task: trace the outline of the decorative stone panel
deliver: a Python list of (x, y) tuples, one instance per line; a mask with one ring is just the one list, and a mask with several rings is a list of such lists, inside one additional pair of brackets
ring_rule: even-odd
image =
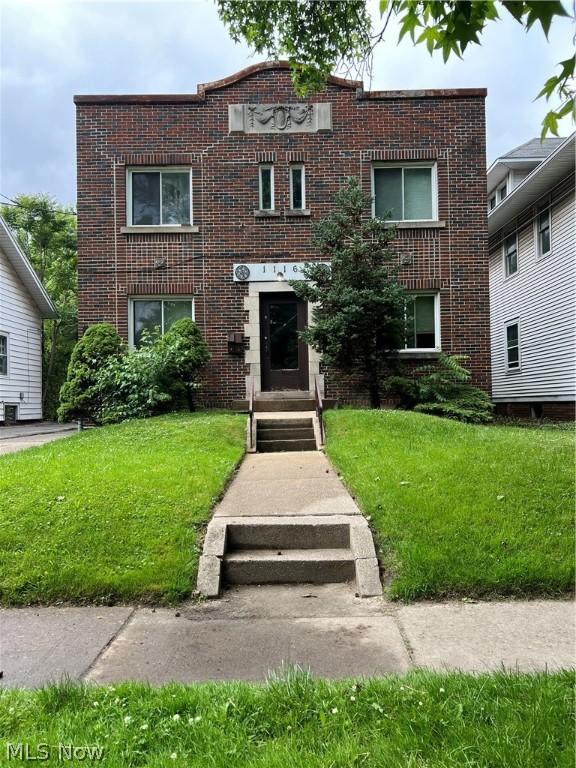
[(276, 104), (228, 104), (229, 122), (229, 133), (234, 134), (263, 134), (314, 133), (332, 130), (332, 112), (330, 103), (303, 104), (299, 103), (291, 104), (280, 103)]

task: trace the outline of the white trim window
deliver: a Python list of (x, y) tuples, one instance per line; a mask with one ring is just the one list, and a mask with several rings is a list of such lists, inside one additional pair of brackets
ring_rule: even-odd
[(551, 212), (549, 207), (547, 209), (539, 213), (536, 222), (537, 244), (537, 254), (539, 258), (547, 255), (551, 252)]
[(494, 194), (489, 198), (488, 203), (488, 212), (489, 212), (495, 208), (497, 204), (497, 198), (496, 194)]
[(0, 376), (7, 376), (9, 368), (8, 363), (8, 336), (5, 334), (0, 334)]
[(405, 317), (405, 338), (404, 351), (436, 351), (440, 349), (440, 308), (439, 295), (436, 293), (413, 294), (406, 300)]
[(127, 226), (187, 226), (193, 224), (192, 199), (192, 172), (190, 168), (149, 168), (130, 169), (127, 172)]
[(507, 196), (507, 179), (506, 182), (499, 188), (498, 193), (498, 201), (500, 202), (504, 200)]
[(505, 238), (503, 245), (503, 255), (505, 276), (508, 277), (514, 274), (518, 271), (518, 242), (517, 233), (515, 233)]
[(158, 296), (142, 297), (138, 296), (130, 299), (129, 316), (129, 342), (131, 346), (140, 346), (144, 338), (152, 340), (165, 333), (175, 321), (187, 317), (194, 319), (194, 301), (192, 297), (174, 296), (168, 296), (164, 297)]
[(275, 209), (274, 200), (274, 166), (270, 164), (259, 166), (259, 209), (263, 211), (271, 211)]
[(289, 174), (290, 190), (290, 210), (303, 210), (306, 208), (305, 189), (305, 167), (303, 164), (295, 165), (290, 166)]
[(520, 349), (519, 326), (518, 319), (506, 324), (506, 360), (507, 368), (509, 371), (520, 370)]
[(408, 164), (377, 164), (372, 167), (373, 216), (384, 219), (389, 218), (391, 222), (412, 221), (437, 221), (437, 169), (435, 163), (410, 163)]

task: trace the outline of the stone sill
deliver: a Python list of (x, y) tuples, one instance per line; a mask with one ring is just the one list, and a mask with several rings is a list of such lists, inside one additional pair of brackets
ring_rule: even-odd
[(281, 211), (277, 210), (263, 210), (257, 209), (259, 210), (254, 210), (254, 218), (279, 218), (281, 215)]
[(191, 233), (198, 233), (200, 230), (199, 226), (182, 225), (182, 226), (153, 226), (131, 226), (121, 227), (120, 230), (121, 234), (158, 234)]
[(394, 227), (398, 229), (438, 229), (446, 227), (446, 223), (443, 219), (438, 221), (408, 221), (390, 222), (386, 222), (387, 226)]
[(284, 215), (291, 218), (302, 217), (310, 217), (311, 214), (310, 209), (288, 209), (284, 211)]
[(438, 359), (441, 353), (439, 350), (422, 351), (414, 350), (399, 350), (396, 354), (397, 358), (422, 359), (432, 359), (430, 360)]

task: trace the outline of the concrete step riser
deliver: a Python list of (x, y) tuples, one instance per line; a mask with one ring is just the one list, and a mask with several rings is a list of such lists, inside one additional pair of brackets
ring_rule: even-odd
[(267, 452), (309, 451), (316, 451), (317, 448), (315, 440), (309, 439), (287, 440), (257, 440), (257, 450), (262, 453)]
[(296, 400), (259, 400), (254, 402), (254, 410), (257, 412), (268, 412), (273, 411), (280, 412), (311, 411), (315, 410), (315, 400), (299, 399)]
[(316, 562), (312, 561), (282, 561), (280, 555), (277, 561), (249, 561), (237, 562), (224, 560), (223, 573), (225, 581), (230, 584), (264, 584), (287, 583), (334, 583), (352, 581), (355, 577), (354, 561), (341, 561), (337, 560)]
[(315, 439), (314, 431), (312, 427), (301, 427), (303, 428), (287, 429), (272, 429), (268, 428), (258, 429), (257, 434), (258, 441), (265, 440), (296, 440), (300, 439), (311, 440)]
[(264, 419), (258, 418), (256, 424), (258, 429), (278, 429), (313, 428), (313, 420), (309, 418), (271, 419)]
[(227, 551), (257, 549), (276, 549), (280, 550), (293, 549), (343, 548), (348, 549), (350, 545), (350, 526), (343, 524), (324, 524), (320, 526), (302, 525), (288, 525), (261, 524), (257, 525), (227, 525)]

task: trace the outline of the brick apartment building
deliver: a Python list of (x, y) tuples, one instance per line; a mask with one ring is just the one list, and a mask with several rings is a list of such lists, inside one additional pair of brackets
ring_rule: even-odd
[[(330, 210), (335, 194), (348, 176), (357, 176), (374, 198), (374, 214), (390, 210), (399, 226), (394, 244), (401, 266), (401, 278), (413, 297), (409, 307), (406, 346), (398, 354), (407, 360), (422, 362), (442, 352), (468, 355), (474, 383), (489, 390), (490, 374), (484, 89), (366, 92), (361, 83), (332, 77), (324, 90), (303, 101), (294, 94), (287, 63), (261, 63), (217, 82), (199, 86), (195, 95), (76, 96), (77, 118), (80, 331), (96, 321), (111, 321), (131, 344), (137, 344), (143, 329), (167, 328), (175, 318), (191, 314), (201, 328), (212, 354), (202, 392), (207, 405), (226, 405), (245, 396), (248, 381), (254, 381), (256, 390), (311, 390), (321, 365), (317, 353), (298, 342), (296, 333), (310, 318), (310, 308), (297, 302), (286, 280), (296, 278), (303, 263), (319, 258), (311, 246), (312, 225)], [(325, 371), (325, 394), (347, 400), (366, 397), (351, 381)]]

